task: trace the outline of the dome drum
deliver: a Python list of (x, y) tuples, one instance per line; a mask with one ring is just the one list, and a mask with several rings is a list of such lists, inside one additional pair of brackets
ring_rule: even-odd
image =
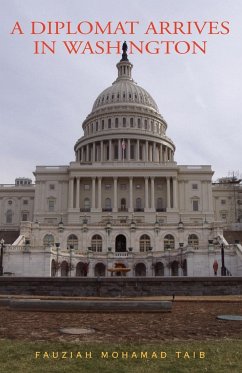
[(168, 162), (174, 162), (174, 151), (175, 149), (173, 144), (167, 141), (155, 141), (137, 137), (125, 137), (120, 135), (115, 137), (103, 138), (97, 137), (91, 141), (83, 140), (80, 143), (76, 144), (75, 150), (76, 154), (76, 161), (82, 164), (88, 163), (104, 163), (117, 162), (124, 163), (129, 162), (131, 163), (136, 162), (162, 164)]

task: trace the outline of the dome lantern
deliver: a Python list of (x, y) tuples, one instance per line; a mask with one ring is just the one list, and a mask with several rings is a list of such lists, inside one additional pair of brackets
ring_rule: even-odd
[(116, 65), (118, 70), (118, 77), (115, 82), (117, 82), (121, 80), (131, 80), (132, 82), (132, 76), (131, 72), (132, 72), (133, 65), (129, 62), (127, 54), (127, 46), (126, 42), (124, 42), (122, 48), (123, 52), (122, 54), (122, 58), (118, 64)]

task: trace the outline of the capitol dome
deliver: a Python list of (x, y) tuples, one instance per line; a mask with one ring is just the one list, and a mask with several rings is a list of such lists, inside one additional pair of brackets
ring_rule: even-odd
[(131, 73), (133, 65), (128, 61), (121, 61), (117, 64), (118, 72), (118, 77), (112, 85), (104, 90), (97, 98), (94, 103), (92, 110), (92, 113), (101, 107), (107, 107), (114, 104), (121, 104), (123, 103), (132, 105), (134, 104), (148, 107), (154, 110), (158, 113), (159, 112), (158, 107), (154, 100), (148, 92), (144, 89), (135, 83), (132, 78)]
[(107, 88), (99, 94), (93, 105), (91, 113), (87, 116), (82, 125), (84, 135), (76, 143), (74, 148), (76, 155), (76, 161), (83, 163), (97, 163), (118, 162), (155, 163), (158, 165), (164, 162), (174, 161), (175, 146), (171, 139), (166, 135), (167, 126), (166, 122), (159, 112), (157, 104), (149, 93), (135, 82), (132, 77), (132, 70), (133, 66), (127, 56), (125, 49), (122, 58), (117, 64), (118, 76), (111, 86)]

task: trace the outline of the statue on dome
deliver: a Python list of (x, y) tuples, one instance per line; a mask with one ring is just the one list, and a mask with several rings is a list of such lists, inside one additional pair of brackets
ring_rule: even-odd
[(127, 53), (128, 47), (126, 41), (125, 41), (122, 46), (122, 52), (123, 50), (122, 57), (121, 61), (128, 61), (128, 58)]

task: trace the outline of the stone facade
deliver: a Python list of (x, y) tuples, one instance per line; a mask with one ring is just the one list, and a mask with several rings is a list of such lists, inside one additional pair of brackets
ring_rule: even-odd
[[(167, 123), (161, 115), (155, 102), (149, 93), (135, 83), (132, 78), (132, 64), (127, 60), (122, 60), (117, 64), (118, 76), (115, 82), (98, 96), (91, 112), (82, 124), (84, 135), (75, 143), (75, 161), (66, 166), (37, 166), (35, 172), (35, 184), (8, 186), (0, 186), (1, 219), (0, 223), (1, 231), (8, 229), (20, 229), (20, 235), (13, 245), (5, 246), (3, 271), (20, 276), (104, 276), (121, 275), (125, 273), (127, 277), (138, 276), (168, 276), (172, 275), (205, 276), (214, 275), (213, 266), (215, 260), (221, 267), (220, 244), (225, 243), (225, 261), (228, 274), (242, 275), (241, 245), (228, 246), (223, 237), (225, 221), (221, 205), (223, 198), (228, 202), (233, 191), (211, 183), (213, 172), (210, 165), (179, 165), (174, 161), (175, 146), (171, 139), (166, 135)], [(226, 214), (231, 221), (234, 216)]]

